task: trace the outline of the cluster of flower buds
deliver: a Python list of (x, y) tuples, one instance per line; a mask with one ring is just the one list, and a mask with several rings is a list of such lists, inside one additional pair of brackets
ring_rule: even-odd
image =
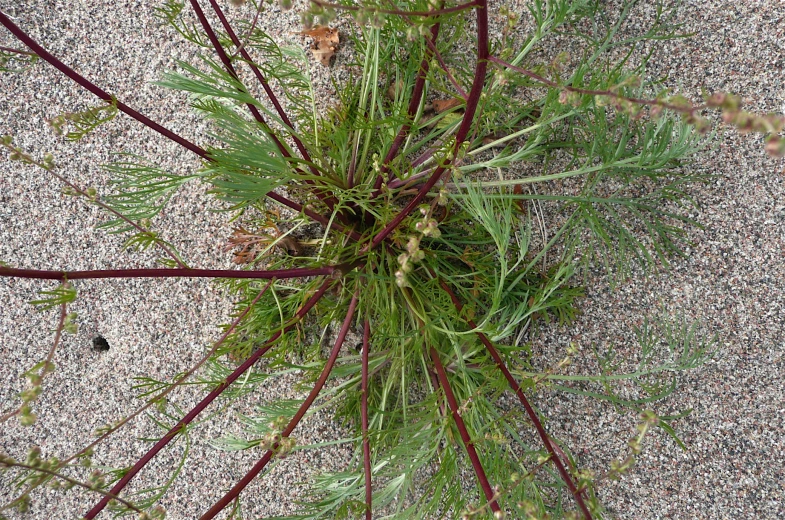
[(284, 437), (278, 442), (278, 447), (275, 451), (275, 455), (279, 458), (283, 459), (293, 450), (296, 445), (296, 439), (292, 437)]
[(31, 386), (19, 394), (22, 401), (22, 405), (19, 410), (19, 415), (20, 423), (24, 426), (29, 426), (35, 423), (37, 416), (32, 412), (31, 403), (35, 401), (42, 393), (42, 380), (44, 375), (50, 372), (54, 371), (54, 364), (50, 362), (36, 365), (36, 366), (25, 374)]
[(398, 261), (400, 268), (395, 274), (396, 282), (399, 287), (403, 287), (407, 286), (406, 276), (412, 269), (414, 264), (423, 260), (426, 254), (419, 248), (422, 235), (436, 238), (442, 235), (438, 227), (438, 223), (435, 219), (431, 218), (428, 207), (423, 207), (419, 210), (424, 218), (415, 224), (415, 228), (421, 235), (421, 236), (410, 236), (406, 246), (407, 251), (398, 256)]
[(785, 156), (785, 139), (779, 135), (785, 128), (785, 115), (773, 114), (760, 115), (741, 110), (741, 101), (739, 97), (723, 93), (719, 93), (711, 96), (705, 101), (708, 106), (722, 109), (722, 118), (725, 123), (735, 126), (740, 133), (754, 132), (767, 135), (765, 149), (770, 155), (778, 157)]
[(645, 410), (640, 417), (642, 422), (635, 426), (639, 434), (628, 441), (628, 446), (632, 452), (626, 459), (612, 461), (610, 467), (607, 477), (614, 480), (618, 480), (622, 474), (629, 470), (635, 463), (635, 456), (639, 454), (641, 450), (642, 441), (649, 430), (658, 423), (659, 417), (653, 412), (649, 410)]

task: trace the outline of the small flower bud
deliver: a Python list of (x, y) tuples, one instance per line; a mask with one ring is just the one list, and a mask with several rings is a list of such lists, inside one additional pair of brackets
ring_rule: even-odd
[(29, 411), (26, 413), (20, 413), (20, 424), (23, 426), (30, 426), (35, 423), (37, 419), (37, 415)]
[(419, 249), (420, 239), (414, 236), (411, 236), (407, 244), (407, 250), (411, 256), (412, 255), (415, 254)]

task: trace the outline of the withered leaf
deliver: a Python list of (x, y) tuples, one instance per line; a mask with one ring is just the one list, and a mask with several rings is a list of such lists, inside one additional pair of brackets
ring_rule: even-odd
[[(483, 138), (482, 141), (483, 146), (490, 145), (505, 136), (496, 134), (492, 134)], [(498, 148), (502, 149), (506, 147), (508, 143), (498, 143), (492, 145), (492, 148)]]
[(229, 251), (239, 246), (240, 250), (235, 252), (233, 260), (234, 264), (245, 264), (253, 262), (265, 245), (265, 241), (269, 240), (267, 237), (255, 234), (248, 231), (241, 227), (236, 227), (229, 239), (225, 250)]
[(436, 113), (440, 113), (448, 110), (459, 105), (463, 104), (463, 100), (455, 98), (445, 100), (434, 100), (432, 103), (432, 107)]
[(311, 47), (311, 51), (314, 57), (323, 65), (329, 67), (331, 59), (337, 50), (340, 42), (339, 31), (335, 29), (324, 26), (317, 25), (312, 29), (300, 32), (301, 35), (310, 36), (313, 40)]
[(302, 256), (302, 247), (298, 240), (294, 237), (290, 236), (286, 236), (281, 238), (276, 244), (280, 249), (284, 251), (288, 254), (292, 256)]
[(261, 252), (274, 242), (276, 247), (282, 252), (292, 256), (301, 256), (303, 251), (302, 246), (296, 238), (291, 236), (287, 236), (279, 238), (265, 234), (258, 234), (250, 232), (241, 227), (237, 227), (228, 239), (228, 243), (224, 250), (229, 251), (238, 247), (240, 251), (235, 251), (233, 261), (236, 264), (246, 264), (254, 262)]
[[(516, 198), (515, 202), (518, 207), (519, 212), (525, 215), (527, 212), (522, 199), (520, 198)], [(515, 184), (513, 190), (513, 194), (518, 195), (522, 195), (523, 191), (522, 190), (522, 184)]]

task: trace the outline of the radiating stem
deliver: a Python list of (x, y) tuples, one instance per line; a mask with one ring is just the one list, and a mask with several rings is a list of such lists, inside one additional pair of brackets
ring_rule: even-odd
[[(475, 333), (488, 350), (498, 367), (502, 372), (507, 380), (509, 385), (514, 392), (525, 409), (550, 457), (568, 488), (574, 497), (585, 518), (591, 520), (592, 516), (584, 500), (581, 492), (579, 492), (573, 480), (562, 463), (551, 441), (535, 411), (523, 393), (520, 385), (512, 375), (498, 352), (486, 335), (479, 331)], [(447, 292), (458, 312), (462, 313), (463, 305), (448, 285), (444, 281), (439, 280), (441, 287)], [(474, 321), (468, 318), (464, 318), (470, 327), (476, 330), (477, 326)]]
[(562, 85), (521, 67), (516, 66), (500, 59), (494, 56), (490, 56), (487, 60), (520, 73), (534, 80), (550, 87), (585, 95), (606, 96), (640, 105), (657, 106), (675, 111), (681, 113), (693, 114), (710, 107), (707, 104), (695, 106), (685, 106), (669, 103), (661, 99), (656, 99), (634, 98), (621, 95), (611, 90), (600, 90), (584, 89), (567, 85)]
[(277, 270), (258, 271), (224, 270), (176, 268), (120, 269), (73, 271), (53, 270), (21, 269), (0, 266), (0, 277), (8, 277), (42, 279), (67, 280), (113, 278), (173, 278), (178, 277), (201, 278), (263, 279), (287, 279), (323, 275), (331, 275), (338, 270), (345, 269), (349, 264), (343, 264), (339, 266), (332, 266), (317, 268), (300, 268)]
[(84, 88), (108, 103), (115, 103), (118, 109), (146, 126), (172, 140), (203, 158), (207, 159), (207, 151), (169, 130), (121, 102), (104, 90), (94, 84), (59, 60), (41, 46), (8, 18), (4, 13), (0, 11), (0, 22), (13, 34), (39, 56)]
[(439, 52), (436, 46), (436, 43), (430, 39), (424, 38), (425, 42), (428, 47), (429, 48), (447, 76), (449, 80), (455, 88), (458, 93), (463, 100), (467, 100), (467, 94), (457, 81)]
[[(379, 13), (407, 17), (426, 17), (442, 15), (472, 9), (480, 5), (485, 5), (480, 1), (473, 1), (456, 5), (451, 7), (433, 11), (409, 11), (394, 9), (370, 8), (374, 11)], [(321, 0), (310, 0), (312, 3), (324, 8), (351, 11), (359, 11), (362, 7), (325, 2)]]
[[(91, 443), (59, 463), (55, 469), (59, 469), (93, 449), (125, 424), (157, 403), (183, 383), (211, 357), (229, 336), (256, 303), (266, 292), (275, 280), (270, 280), (265, 287), (232, 323), (206, 354), (167, 388), (147, 400), (146, 404), (142, 406), (129, 415), (114, 424)], [(37, 486), (29, 485), (12, 503), (28, 493)], [(0, 507), (1, 512), (6, 507)]]
[[(282, 121), (290, 130), (292, 138), (306, 163), (313, 163), (307, 150), (301, 141), (295, 134), (295, 128), (266, 79), (247, 52), (215, 0), (209, 0), (210, 4), (221, 22), (225, 30), (234, 44), (238, 47), (240, 54), (254, 73)], [(318, 173), (315, 168), (311, 164), (311, 169), (314, 174)], [(259, 11), (256, 12), (258, 17)]]
[[(53, 358), (61, 338), (67, 315), (67, 303), (60, 303), (60, 312), (58, 324), (55, 330), (55, 335), (53, 343), (46, 357), (40, 373), (41, 377), (40, 381), (38, 383), (39, 386), (43, 384), (43, 379), (50, 371), (50, 364)], [(24, 401), (17, 409), (0, 416), (0, 423), (2, 423), (20, 412), (26, 403)], [(63, 288), (67, 288), (68, 284), (65, 282), (60, 286)]]
[[(351, 324), (358, 301), (358, 295), (356, 291), (349, 305), (347, 313), (330, 355), (320, 376), (307, 397), (281, 434), (282, 438), (289, 437), (317, 397), (329, 377)], [(279, 445), (275, 443), (265, 454), (246, 474), (242, 479), (238, 482), (199, 519), (208, 520), (213, 518), (241, 493), (244, 488), (262, 471), (272, 458)]]
[[(380, 172), (374, 184), (374, 192), (371, 197), (372, 199), (379, 195), (385, 176), (389, 175), (390, 169), (389, 165), (396, 156), (411, 128), (411, 124), (408, 123), (403, 125), (397, 134), (380, 167)], [(413, 121), (422, 99), (427, 74), (429, 69), (432, 52), (429, 47), (426, 51), (420, 66), (410, 101), (407, 110), (407, 118), (411, 121)], [(431, 28), (431, 41), (436, 42), (440, 28), (440, 24), (436, 23)]]
[[(238, 83), (242, 84), (231, 61), (222, 46), (199, 4), (197, 0), (190, 0), (191, 5), (195, 12), (204, 30), (207, 35), (220, 59), (227, 71)], [(271, 138), (282, 155), (291, 160), (292, 156), (287, 147), (271, 129), (259, 111), (257, 107), (250, 103), (247, 103), (247, 107), (252, 114), (255, 120), (260, 124), (267, 135)], [(314, 190), (315, 195), (327, 205), (330, 211), (334, 210), (336, 201), (331, 195), (323, 193), (321, 189)], [(318, 170), (311, 164), (311, 170), (314, 176), (319, 176)], [(247, 89), (244, 87), (237, 89), (247, 94)], [(305, 182), (314, 186), (316, 184), (310, 180)]]
[(4, 459), (0, 463), (0, 467), (15, 467), (29, 471), (32, 473), (40, 473), (48, 475), (53, 478), (56, 478), (75, 486), (81, 487), (88, 491), (96, 492), (102, 495), (108, 500), (115, 500), (129, 509), (138, 513), (144, 512), (132, 503), (121, 498), (111, 493), (105, 491), (99, 487), (92, 486), (47, 468), (44, 468), (39, 465), (35, 466), (17, 462), (12, 462)]
[(431, 345), (430, 350), (430, 355), (435, 367), (440, 385), (445, 394), (452, 416), (481, 487), (494, 512), (502, 510), (496, 501), (494, 491), (489, 482), (476, 451), (474, 445), (463, 420), (460, 415), (457, 401), (451, 388), (444, 368), (439, 358), (438, 352)]
[[(484, 88), (487, 68), (487, 61), (489, 53), (487, 0), (478, 0), (476, 12), (477, 22), (477, 62), (475, 70), (473, 83), (466, 104), (466, 109), (460, 126), (456, 134), (452, 152), (453, 158), (457, 155), (472, 126), (474, 117)], [(431, 177), (421, 188), (417, 194), (372, 240), (369, 248), (374, 248), (392, 232), (420, 203), (440, 178), (452, 161), (449, 157), (434, 172)]]
[[(126, 105), (66, 65), (47, 51), (9, 19), (4, 13), (0, 10), (0, 24), (4, 25), (7, 29), (42, 58), (78, 84), (101, 99), (109, 103), (115, 103), (118, 109), (146, 126), (186, 148), (207, 161), (213, 161), (206, 150), (178, 135)], [(274, 192), (270, 192), (266, 196), (298, 212), (302, 211), (308, 216), (321, 223), (326, 225), (329, 219), (318, 214), (311, 210), (307, 209), (283, 196)], [(334, 229), (349, 234), (349, 230), (338, 224), (333, 224)]]
[[(316, 304), (334, 282), (332, 279), (328, 279), (321, 286), (315, 294), (311, 296), (295, 315), (288, 325), (274, 334), (265, 344), (266, 345), (255, 352), (190, 411), (141, 458), (134, 465), (115, 485), (110, 492), (116, 496), (143, 467), (191, 422), (214, 400), (219, 396), (273, 346), (276, 340), (294, 327), (299, 320)], [(102, 511), (109, 501), (106, 496), (85, 514), (83, 518), (91, 520)]]

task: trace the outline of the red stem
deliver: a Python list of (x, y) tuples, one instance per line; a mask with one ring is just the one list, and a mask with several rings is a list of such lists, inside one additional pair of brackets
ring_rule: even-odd
[[(210, 4), (221, 22), (225, 30), (232, 41), (239, 49), (240, 54), (252, 70), (274, 107), (279, 116), (291, 132), (291, 136), (303, 158), (307, 163), (312, 163), (311, 158), (301, 140), (294, 134), (295, 130), (294, 126), (278, 100), (277, 97), (270, 87), (266, 79), (258, 68), (254, 63), (251, 57), (247, 52), (215, 0), (209, 0)], [(311, 171), (318, 176), (318, 172), (312, 164), (310, 164)]]
[[(453, 148), (453, 156), (456, 156), (472, 125), (474, 116), (484, 87), (487, 68), (487, 61), (489, 53), (488, 42), (488, 29), (487, 0), (477, 0), (477, 37), (478, 41), (477, 56), (477, 61), (474, 78), (467, 102), (464, 117), (455, 137), (455, 144)], [(398, 226), (419, 204), (440, 178), (452, 160), (448, 159), (436, 169), (429, 180), (421, 188), (417, 194), (372, 240), (369, 248), (374, 248)]]
[[(542, 442), (549, 454), (562, 478), (574, 497), (585, 518), (591, 520), (592, 516), (583, 498), (559, 457), (535, 411), (523, 393), (520, 385), (511, 374), (497, 350), (486, 336), (479, 331), (475, 333), (488, 350), (495, 362), (506, 378), (510, 387), (516, 394), (533, 424)], [(444, 281), (439, 280), (441, 287), (447, 292), (458, 312), (462, 312), (463, 305), (448, 285)], [(476, 330), (477, 326), (472, 319), (464, 318), (470, 327)]]
[[(215, 399), (246, 371), (263, 355), (270, 349), (278, 338), (293, 328), (300, 319), (315, 305), (333, 283), (333, 279), (327, 279), (319, 289), (300, 309), (295, 315), (291, 323), (276, 333), (266, 342), (265, 346), (254, 353), (189, 412), (140, 459), (136, 463), (110, 491), (111, 495), (117, 495), (143, 467), (175, 437)], [(105, 496), (102, 500), (97, 503), (93, 508), (84, 515), (84, 519), (91, 520), (102, 511), (109, 501), (109, 497)], [(220, 340), (224, 341), (231, 331), (231, 327)], [(234, 327), (244, 315), (242, 315), (233, 323)]]
[(537, 81), (551, 87), (581, 94), (607, 96), (641, 105), (658, 106), (678, 112), (683, 113), (693, 113), (708, 108), (708, 105), (690, 106), (687, 107), (668, 103), (659, 99), (649, 99), (626, 97), (610, 90), (593, 90), (561, 85), (555, 82), (526, 69), (513, 65), (491, 55), (487, 60), (520, 73)]
[[(435, 16), (453, 13), (474, 8), (480, 5), (484, 5), (483, 1), (474, 1), (461, 4), (448, 8), (432, 11), (406, 11), (394, 9), (390, 9), (370, 8), (370, 10), (380, 13), (408, 17), (426, 17)], [(321, 7), (339, 10), (354, 11), (358, 11), (362, 9), (361, 7), (325, 2), (321, 0), (311, 0), (311, 2)]]
[[(43, 48), (9, 19), (5, 14), (0, 11), (0, 23), (26, 45), (35, 51), (39, 56), (75, 82), (101, 99), (110, 103), (115, 102), (118, 109), (145, 125), (184, 147), (207, 161), (213, 161), (206, 150), (169, 130), (119, 101), (108, 93), (91, 82), (66, 65)], [(275, 192), (271, 192), (266, 196), (298, 212), (303, 210), (302, 206)], [(327, 225), (328, 219), (307, 208), (304, 213), (318, 222)], [(333, 227), (338, 231), (349, 234), (346, 228), (334, 222)]]
[(0, 46), (0, 52), (4, 52), (20, 54), (29, 56), (34, 57), (38, 57), (35, 53), (18, 49), (10, 48), (11, 47)]
[[(390, 172), (389, 164), (395, 158), (406, 136), (411, 128), (411, 124), (405, 124), (401, 128), (395, 138), (388, 152), (383, 160), (380, 168), (380, 172), (374, 184), (374, 192), (371, 197), (372, 199), (379, 195), (381, 186), (385, 178)], [(421, 62), (411, 99), (407, 109), (407, 117), (411, 120), (413, 120), (421, 101), (427, 74), (430, 66), (430, 59), (433, 52), (428, 48)], [(431, 39), (435, 42), (438, 36), (441, 24), (437, 23), (431, 27)]]
[(145, 125), (193, 152), (203, 158), (208, 159), (206, 151), (193, 143), (172, 132), (121, 102), (116, 100), (112, 95), (95, 85), (59, 60), (41, 46), (10, 20), (4, 13), (0, 11), (0, 22), (16, 37), (43, 59), (52, 65), (65, 75), (101, 99), (109, 103), (116, 103), (118, 109)]
[(368, 415), (368, 409), (369, 349), (370, 325), (366, 318), (363, 325), (362, 356), (362, 364), (361, 371), (362, 375), (361, 388), (362, 395), (361, 400), (361, 415), (362, 441), (364, 472), (365, 484), (366, 520), (372, 520), (372, 479), (371, 468), (370, 445), (368, 435), (369, 420)]
[(333, 266), (318, 268), (301, 268), (261, 271), (221, 270), (181, 268), (118, 269), (75, 271), (24, 269), (20, 269), (0, 266), (0, 277), (8, 277), (42, 279), (66, 280), (116, 278), (171, 278), (175, 277), (206, 278), (261, 279), (286, 279), (322, 275), (331, 275), (349, 264), (341, 266)]
[(440, 384), (445, 394), (452, 416), (471, 462), (480, 485), (489, 503), (490, 507), (494, 512), (501, 511), (501, 509), (494, 497), (494, 492), (488, 480), (465, 424), (459, 413), (459, 408), (455, 397), (452, 391), (444, 368), (434, 347), (430, 346), (430, 356), (434, 364)]
[(435, 42), (425, 37), (425, 42), (434, 55), (447, 76), (449, 80), (453, 85), (462, 99), (466, 101), (467, 94), (456, 80), (443, 59), (436, 46)]
[[(345, 318), (330, 355), (322, 372), (309, 394), (292, 419), (281, 433), (281, 437), (289, 437), (317, 397), (327, 380), (335, 363), (351, 324), (358, 301), (358, 296), (356, 292), (351, 301)], [(241, 493), (244, 488), (260, 473), (271, 459), (278, 444), (277, 442), (246, 474), (240, 481), (205, 513), (201, 516), (199, 520), (208, 520), (213, 518)]]
[[(191, 5), (216, 52), (227, 71), (238, 83), (242, 84), (228, 56), (222, 46), (199, 4), (197, 0), (190, 0)], [(257, 107), (250, 103), (246, 104), (256, 121), (261, 125), (267, 135), (271, 137), (281, 154), (287, 159), (291, 159), (292, 157), (287, 148), (279, 138), (273, 132), (259, 111)], [(330, 194), (326, 195), (319, 190), (314, 190), (315, 195), (327, 205), (330, 211), (333, 211), (336, 201)], [(311, 164), (311, 170), (314, 175), (318, 177), (320, 173)], [(247, 93), (246, 88), (238, 88), (239, 92)], [(316, 184), (312, 181), (305, 181), (309, 184)], [(295, 170), (302, 172), (296, 167)], [(224, 25), (228, 26), (228, 22)]]

